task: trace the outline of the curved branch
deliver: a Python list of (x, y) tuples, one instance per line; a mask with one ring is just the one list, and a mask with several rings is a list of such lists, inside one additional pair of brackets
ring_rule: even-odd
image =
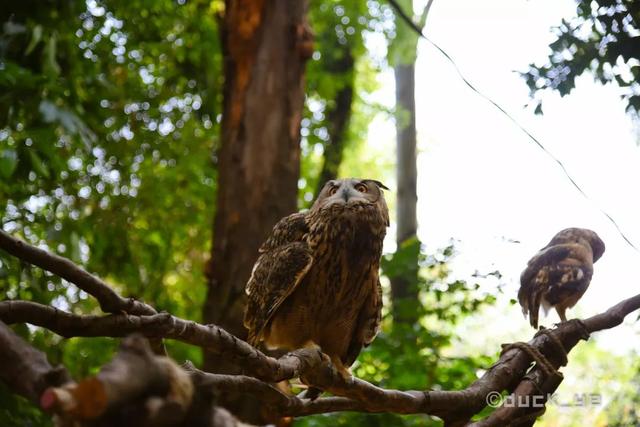
[(27, 323), (48, 329), (64, 337), (124, 337), (132, 333), (137, 332), (149, 338), (169, 338), (218, 352), (224, 352), (240, 366), (244, 366), (252, 375), (264, 381), (275, 382), (299, 376), (303, 358), (286, 355), (278, 360), (268, 356), (241, 340), (215, 325), (204, 325), (176, 317), (168, 313), (161, 313), (148, 316), (140, 316), (125, 314), (114, 314), (105, 316), (85, 315), (77, 315), (62, 311), (52, 307), (29, 301), (0, 301), (0, 319), (8, 324)]
[(271, 409), (273, 414), (277, 416), (301, 416), (340, 411), (366, 411), (365, 405), (357, 400), (343, 397), (327, 397), (314, 400), (302, 399), (297, 396), (285, 393), (274, 386), (252, 377), (241, 375), (225, 375), (208, 373), (197, 369), (189, 362), (182, 366), (196, 378), (196, 383), (213, 387), (216, 391), (227, 393), (231, 392), (260, 397), (260, 401)]
[[(450, 425), (464, 425), (487, 405), (486, 398), (489, 393), (512, 390), (521, 396), (541, 391), (543, 382), (553, 391), (560, 384), (547, 381), (547, 376), (536, 366), (529, 376), (525, 377), (533, 361), (530, 355), (519, 348), (511, 348), (504, 352), (496, 363), (479, 379), (462, 391), (404, 391), (383, 389), (357, 378), (344, 379), (334, 368), (324, 355), (315, 349), (301, 349), (277, 359), (267, 356), (248, 344), (214, 325), (205, 326), (164, 313), (148, 316), (136, 316), (123, 314), (106, 316), (78, 316), (35, 303), (22, 301), (0, 301), (0, 319), (9, 323), (26, 322), (45, 327), (64, 336), (108, 336), (121, 337), (133, 332), (139, 332), (149, 337), (171, 338), (227, 354), (229, 358), (242, 366), (249, 377), (214, 376), (209, 378), (220, 387), (231, 388), (259, 396), (277, 407), (282, 415), (296, 416), (343, 410), (353, 410), (371, 412), (422, 413), (440, 417)], [(618, 325), (627, 314), (640, 308), (640, 294), (622, 302), (603, 313), (582, 321), (575, 320), (563, 323), (544, 334), (538, 334), (527, 343), (545, 356), (555, 369), (566, 363), (566, 354), (582, 339), (588, 338), (588, 333)], [(268, 384), (299, 376), (311, 386), (318, 387), (339, 396), (310, 402), (281, 394)], [(527, 415), (531, 412), (529, 408), (503, 407), (477, 425), (500, 425), (504, 420)], [(558, 350), (558, 341), (562, 344), (563, 350)], [(535, 374), (533, 383), (530, 376)]]
[(604, 312), (596, 315), (584, 320), (584, 324), (587, 331), (590, 333), (606, 329), (611, 329), (621, 324), (627, 315), (639, 309), (640, 309), (640, 294), (622, 301)]
[(74, 284), (97, 299), (102, 310), (106, 313), (113, 313), (126, 312), (131, 314), (146, 315), (156, 314), (156, 309), (144, 303), (131, 298), (123, 298), (98, 277), (88, 272), (68, 259), (33, 246), (0, 230), (0, 248), (18, 258), (52, 273)]

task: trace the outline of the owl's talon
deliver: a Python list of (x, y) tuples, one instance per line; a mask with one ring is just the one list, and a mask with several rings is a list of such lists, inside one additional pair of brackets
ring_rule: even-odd
[(349, 383), (353, 382), (353, 375), (347, 370), (341, 371), (343, 370), (339, 370), (338, 372), (342, 378), (342, 379), (345, 383)]

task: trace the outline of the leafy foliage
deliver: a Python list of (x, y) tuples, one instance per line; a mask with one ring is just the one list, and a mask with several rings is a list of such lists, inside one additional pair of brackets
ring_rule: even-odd
[[(217, 140), (221, 77), (221, 56), (217, 31), (215, 2), (195, 1), (182, 5), (171, 2), (110, 2), (108, 6), (95, 2), (50, 2), (47, 7), (35, 1), (18, 2), (0, 12), (0, 176), (0, 217), (3, 229), (68, 257), (115, 284), (122, 293), (152, 301), (156, 308), (198, 320), (203, 298), (203, 264), (210, 237), (208, 231), (213, 216), (212, 201), (215, 195), (215, 163), (212, 154)], [(0, 291), (8, 297), (27, 299), (86, 314), (96, 310), (96, 303), (65, 282), (0, 252)], [(63, 362), (78, 375), (86, 375), (107, 359), (115, 345), (114, 340), (64, 340), (38, 329), (23, 331), (40, 348), (47, 349), (52, 364)], [(170, 349), (175, 358), (200, 360), (199, 350), (174, 343)]]
[[(378, 87), (376, 77), (381, 65), (369, 53), (366, 48), (367, 37), (379, 30), (381, 17), (378, 2), (363, 2), (355, 0), (334, 0), (320, 3), (309, 10), (309, 20), (315, 34), (315, 52), (311, 61), (307, 65), (306, 86), (306, 100), (301, 132), (302, 137), (301, 146), (303, 155), (302, 170), (302, 179), (300, 183), (300, 207), (308, 207), (316, 194), (323, 165), (328, 159), (324, 154), (333, 148), (332, 131), (336, 124), (332, 122), (333, 113), (336, 108), (336, 98), (342, 90), (348, 87), (353, 90), (353, 101), (351, 105), (351, 116), (344, 137), (343, 147), (338, 148), (344, 151), (354, 150), (364, 145), (367, 135), (368, 124), (374, 115), (381, 111), (381, 107), (368, 101), (370, 94)], [(342, 164), (334, 164), (332, 168), (339, 169)]]
[[(563, 96), (570, 93), (575, 86), (576, 78), (589, 70), (595, 79), (603, 84), (614, 80), (623, 90), (623, 97), (628, 103), (628, 110), (637, 112), (640, 108), (640, 87), (638, 83), (640, 76), (640, 4), (632, 0), (577, 0), (576, 5), (576, 17), (570, 20), (563, 20), (555, 30), (557, 39), (549, 46), (552, 52), (548, 58), (548, 62), (542, 66), (531, 64), (528, 71), (523, 75), (531, 91), (532, 96), (541, 90), (548, 89), (556, 90)], [(538, 100), (536, 112), (541, 114), (542, 108)]]
[(630, 380), (622, 385), (622, 390), (615, 395), (606, 409), (608, 425), (618, 427), (636, 425), (640, 424), (640, 413), (638, 408), (640, 407), (640, 397), (637, 392), (640, 387), (640, 366), (637, 361), (633, 363), (632, 370), (634, 373)]

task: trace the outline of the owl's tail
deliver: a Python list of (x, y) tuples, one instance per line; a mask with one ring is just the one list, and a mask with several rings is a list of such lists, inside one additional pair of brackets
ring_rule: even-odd
[(529, 318), (531, 326), (535, 329), (538, 329), (539, 312), (542, 296), (542, 291), (536, 290), (530, 293), (529, 300)]

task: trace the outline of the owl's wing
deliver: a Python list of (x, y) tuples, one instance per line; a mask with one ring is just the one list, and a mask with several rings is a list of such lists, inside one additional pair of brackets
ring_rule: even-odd
[(264, 253), (292, 242), (300, 242), (304, 240), (304, 236), (309, 230), (306, 220), (306, 213), (294, 213), (281, 219), (274, 227), (270, 236), (265, 241), (259, 249), (259, 253)]
[(592, 266), (589, 262), (586, 252), (589, 249), (577, 244), (572, 243), (552, 246), (544, 249), (531, 259), (521, 276), (521, 286), (517, 296), (525, 314), (529, 314), (530, 323), (534, 328), (538, 328), (538, 317), (540, 304), (543, 296), (551, 305), (555, 305), (566, 298), (577, 294), (581, 295), (584, 290), (584, 284), (590, 280), (592, 273)]
[(302, 280), (311, 266), (313, 259), (310, 251), (303, 237), (306, 231), (306, 225), (304, 219), (304, 214), (293, 214), (283, 219), (275, 226), (272, 234), (265, 242), (259, 250), (261, 254), (255, 264), (250, 278), (245, 288), (248, 299), (244, 317), (244, 324), (248, 331), (248, 342), (254, 345), (260, 341), (262, 332), (277, 310)]
[(381, 321), (382, 305), (382, 288), (378, 279), (375, 290), (371, 293), (363, 305), (358, 316), (357, 322), (346, 355), (342, 358), (343, 364), (347, 367), (351, 366), (357, 358), (363, 347), (369, 346), (378, 333)]

